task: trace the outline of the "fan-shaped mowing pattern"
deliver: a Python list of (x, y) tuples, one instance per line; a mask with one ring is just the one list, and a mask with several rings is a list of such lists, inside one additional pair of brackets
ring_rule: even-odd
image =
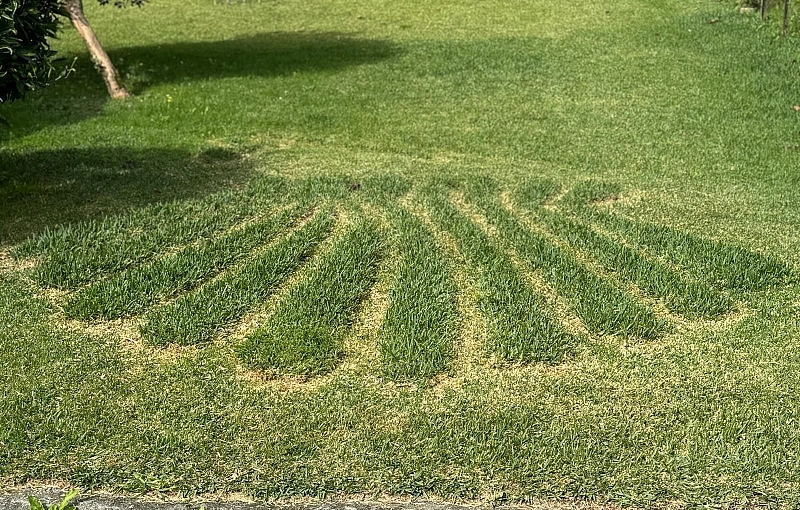
[[(614, 334), (649, 339), (668, 332), (676, 320), (713, 319), (733, 310), (738, 294), (781, 284), (793, 276), (788, 265), (773, 257), (622, 215), (612, 205), (620, 190), (610, 183), (583, 182), (563, 192), (557, 183), (539, 179), (508, 190), (487, 179), (411, 183), (393, 174), (356, 182), (335, 177), (299, 180), (267, 179), (241, 191), (225, 192), (200, 200), (159, 204), (108, 219), (49, 230), (17, 246), (15, 257), (36, 260), (30, 276), (42, 287), (64, 289), (62, 305), (67, 317), (87, 322), (122, 320), (137, 325), (143, 340), (155, 346), (173, 344), (202, 346), (215, 339), (231, 343), (244, 366), (277, 374), (323, 375), (335, 369), (346, 353), (345, 341), (381, 268), (392, 269), (387, 296), (388, 305), (373, 336), (381, 375), (400, 380), (424, 379), (450, 371), (461, 346), (463, 319), (456, 304), (474, 302), (485, 331), (485, 349), (500, 359), (520, 363), (562, 363), (582, 337), (578, 323), (592, 335)], [(249, 314), (261, 318), (239, 340), (228, 333)], [(456, 280), (471, 282), (478, 294), (476, 300), (462, 295)]]

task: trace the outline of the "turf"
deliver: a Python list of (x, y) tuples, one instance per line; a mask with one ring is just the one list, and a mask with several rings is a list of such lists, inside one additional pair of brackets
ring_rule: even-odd
[(176, 254), (153, 262), (144, 267), (131, 268), (74, 293), (64, 305), (66, 316), (83, 320), (100, 319), (113, 319), (143, 311), (155, 303), (173, 296), (176, 292), (189, 290), (245, 257), (252, 251), (269, 240), (280, 230), (289, 226), (303, 210), (295, 207), (267, 219), (253, 222), (219, 238), (203, 241), (186, 247)]
[(602, 278), (557, 244), (547, 240), (544, 236), (525, 226), (487, 193), (485, 189), (481, 189), (473, 195), (491, 222), (497, 226), (500, 236), (509, 241), (532, 268), (540, 271), (543, 277), (556, 291), (567, 299), (575, 313), (580, 317), (587, 328), (594, 333), (612, 333), (650, 338), (656, 337), (663, 333), (666, 326), (651, 310), (608, 280)]
[(612, 272), (633, 283), (643, 292), (652, 297), (663, 301), (667, 309), (674, 313), (690, 318), (714, 318), (733, 309), (733, 302), (729, 297), (706, 281), (689, 278), (665, 264), (648, 258), (639, 251), (612, 237), (594, 229), (587, 223), (575, 217), (555, 212), (543, 207), (543, 199), (548, 199), (548, 189), (551, 196), (558, 188), (552, 181), (521, 186), (520, 199), (534, 215), (536, 219), (555, 235), (591, 256), (606, 270)]
[(268, 247), (264, 251), (235, 270), (225, 274), (194, 292), (183, 295), (174, 301), (147, 313), (139, 329), (144, 340), (155, 344), (194, 344), (209, 341), (218, 329), (240, 318), (251, 309), (266, 299), (276, 288), (283, 281), (295, 271), (329, 232), (332, 225), (330, 214), (323, 212), (291, 235)]
[(789, 37), (780, 37), (776, 10), (767, 22), (741, 12), (734, 0), (589, 0), (582, 2), (314, 0), (152, 2), (140, 9), (116, 9), (86, 2), (87, 13), (135, 97), (126, 102), (109, 102), (82, 43), (68, 26), (54, 45), (76, 72), (24, 101), (0, 108), (13, 129), (0, 128), (0, 482), (1, 486), (54, 481), (87, 489), (166, 496), (231, 495), (287, 500), (309, 497), (419, 497), (492, 503), (564, 500), (652, 507), (796, 506), (800, 498), (800, 437), (796, 402), (800, 399), (800, 244), (797, 25), (793, 16)]
[(237, 350), (240, 358), (250, 367), (300, 375), (317, 375), (331, 371), (343, 354), (343, 338), (352, 323), (362, 301), (373, 284), (383, 250), (380, 229), (374, 224), (364, 222), (355, 225), (343, 235), (311, 270), (309, 275), (282, 300), (264, 325), (252, 332)]
[(524, 362), (537, 361), (559, 362), (567, 354), (574, 340), (559, 321), (553, 309), (533, 286), (527, 282), (521, 270), (515, 266), (512, 258), (497, 247), (481, 228), (462, 213), (448, 200), (446, 187), (426, 190), (424, 200), (434, 220), (453, 237), (463, 257), (479, 276), (479, 306), (487, 323), (487, 347), (507, 360)]
[(390, 378), (396, 380), (417, 380), (430, 378), (449, 369), (456, 351), (456, 344), (460, 327), (457, 306), (458, 289), (454, 277), (454, 264), (447, 260), (444, 249), (421, 219), (416, 217), (403, 207), (395, 206), (388, 212), (396, 229), (396, 240), (399, 262), (394, 274), (388, 297), (389, 306), (378, 334), (378, 346), (383, 372)]

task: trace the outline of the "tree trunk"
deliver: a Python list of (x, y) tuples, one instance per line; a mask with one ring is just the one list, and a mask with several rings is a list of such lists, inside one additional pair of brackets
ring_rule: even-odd
[(768, 8), (768, 0), (761, 0), (761, 16), (763, 21), (766, 17)]
[(131, 97), (128, 92), (120, 82), (118, 72), (105, 50), (103, 48), (94, 31), (88, 22), (84, 14), (82, 0), (62, 0), (63, 7), (69, 15), (70, 20), (72, 24), (83, 39), (90, 53), (92, 60), (100, 73), (106, 85), (109, 95), (114, 99), (122, 99)]
[(785, 0), (784, 5), (782, 32), (783, 36), (787, 36), (788, 27), (790, 12), (790, 0)]

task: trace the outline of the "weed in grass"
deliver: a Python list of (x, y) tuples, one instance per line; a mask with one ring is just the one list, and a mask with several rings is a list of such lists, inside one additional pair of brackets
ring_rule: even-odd
[(397, 233), (397, 242), (400, 262), (393, 279), (389, 296), (389, 307), (379, 333), (378, 349), (380, 353), (383, 370), (387, 377), (397, 380), (408, 380), (426, 379), (445, 371), (449, 368), (454, 352), (459, 326), (456, 304), (457, 289), (453, 277), (451, 263), (443, 257), (443, 252), (426, 226), (404, 208), (395, 206), (390, 209), (389, 213)]
[(379, 263), (385, 250), (383, 237), (379, 228), (372, 221), (359, 221), (349, 229), (311, 269), (307, 277), (284, 298), (264, 325), (253, 332), (237, 347), (237, 353), (244, 363), (253, 368), (273, 370), (285, 373), (310, 376), (325, 373), (332, 370), (343, 353), (342, 344), (361, 302), (374, 282)]
[(314, 249), (330, 232), (335, 222), (330, 211), (322, 211), (297, 231), (280, 240), (240, 267), (225, 273), (219, 278), (193, 292), (182, 296), (172, 303), (147, 313), (140, 329), (143, 338), (152, 344), (161, 345), (170, 343), (185, 344), (196, 344), (209, 341), (218, 329), (240, 318), (250, 309), (267, 298), (275, 289), (311, 255)]
[(422, 198), (430, 213), (431, 218), (452, 235), (469, 266), (478, 272), (480, 292), (479, 305), (488, 323), (487, 347), (505, 360), (524, 362), (540, 361), (554, 363), (561, 361), (571, 350), (576, 340), (566, 332), (542, 297), (527, 284), (509, 256), (498, 248), (479, 227), (458, 211), (454, 205), (444, 196), (445, 189), (433, 186), (423, 193)]
[(74, 510), (76, 506), (71, 502), (78, 496), (79, 492), (77, 489), (72, 489), (63, 496), (61, 500), (50, 505), (46, 505), (33, 496), (29, 496), (28, 499), (30, 507), (30, 510)]
[(597, 333), (622, 334), (645, 338), (655, 338), (666, 330), (667, 325), (655, 316), (652, 310), (615, 286), (592, 272), (573, 255), (526, 227), (499, 203), (498, 189), (491, 187), (487, 189), (485, 185), (471, 187), (469, 198), (480, 207), (492, 225), (496, 227), (507, 245), (517, 250), (532, 267), (540, 271), (547, 282), (561, 295), (565, 298), (590, 331)]

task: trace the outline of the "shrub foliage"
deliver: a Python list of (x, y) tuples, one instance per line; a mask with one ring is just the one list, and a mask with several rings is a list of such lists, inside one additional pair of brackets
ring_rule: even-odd
[(0, 4), (0, 103), (21, 99), (27, 92), (47, 85), (53, 74), (52, 58), (56, 54), (50, 47), (48, 39), (54, 37), (59, 26), (59, 17), (60, 5), (59, 0), (3, 0)]

